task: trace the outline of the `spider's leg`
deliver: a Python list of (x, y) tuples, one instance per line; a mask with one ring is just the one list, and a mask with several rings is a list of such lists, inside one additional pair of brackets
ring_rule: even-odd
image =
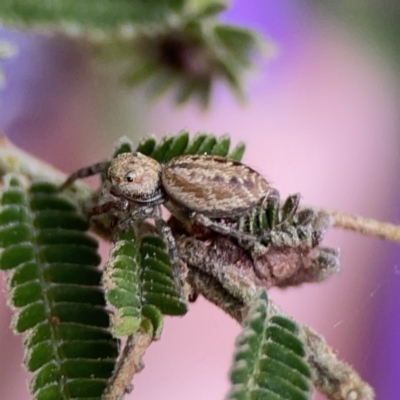
[(89, 213), (89, 218), (93, 216), (94, 216), (107, 213), (114, 211), (119, 212), (123, 212), (128, 210), (129, 206), (129, 202), (126, 200), (122, 200), (118, 201), (110, 201), (99, 205), (94, 207)]
[(270, 191), (265, 198), (262, 204), (262, 208), (265, 209), (265, 214), (268, 226), (271, 229), (275, 228), (280, 222), (280, 211), (279, 213), (280, 205), (280, 196), (279, 192), (275, 189), (271, 188)]
[(227, 225), (222, 222), (216, 222), (202, 214), (193, 214), (191, 218), (196, 222), (214, 231), (223, 235), (230, 236), (240, 241), (245, 241), (253, 245), (259, 244), (257, 240), (256, 236), (241, 231), (234, 227)]
[(295, 221), (297, 226), (301, 227), (305, 227), (312, 223), (313, 221), (316, 217), (316, 211), (310, 208), (309, 208), (299, 211), (296, 215)]
[(325, 234), (327, 229), (330, 227), (332, 222), (328, 213), (324, 211), (320, 210), (321, 211), (317, 211), (316, 216), (312, 223), (313, 233), (313, 238), (312, 238), (314, 246), (318, 245), (322, 240)]
[(291, 223), (297, 211), (300, 201), (300, 197), (301, 197), (299, 193), (293, 195), (291, 195), (286, 199), (282, 207), (282, 216), (281, 220), (282, 224), (284, 222)]
[(167, 223), (162, 219), (161, 210), (160, 206), (155, 206), (153, 216), (155, 223), (156, 227), (167, 246), (168, 250), (169, 256), (171, 260), (173, 275), (177, 292), (181, 295), (183, 294), (182, 284), (181, 282), (179, 266), (179, 260), (180, 260), (175, 240), (172, 233), (171, 229)]
[(191, 217), (194, 221), (204, 226), (209, 228), (214, 231), (223, 235), (229, 236), (237, 239), (240, 245), (251, 252), (255, 252), (261, 254), (265, 252), (266, 248), (258, 241), (258, 237), (241, 231), (234, 227), (225, 224), (221, 222), (217, 222), (202, 214), (193, 213)]
[(66, 180), (59, 188), (59, 191), (62, 191), (68, 187), (73, 184), (74, 181), (78, 179), (87, 177), (98, 174), (99, 173), (105, 172), (109, 168), (110, 162), (108, 161), (104, 161), (92, 165), (90, 166), (84, 167), (71, 174)]

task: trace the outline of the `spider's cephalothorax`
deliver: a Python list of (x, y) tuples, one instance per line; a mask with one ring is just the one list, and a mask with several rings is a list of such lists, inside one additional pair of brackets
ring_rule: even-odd
[(162, 167), (157, 161), (138, 152), (136, 153), (124, 153), (112, 160), (107, 173), (107, 177), (111, 183), (111, 187), (110, 191), (112, 195), (123, 198), (129, 201), (133, 201), (137, 203), (149, 203), (154, 204), (163, 201), (163, 195), (161, 181), (161, 177)]
[(255, 237), (214, 219), (223, 219), (240, 216), (262, 204), (267, 197), (270, 189), (269, 184), (261, 175), (245, 165), (223, 157), (208, 155), (186, 155), (177, 157), (162, 165), (154, 159), (137, 152), (120, 154), (109, 163), (101, 163), (80, 170), (73, 174), (60, 188), (66, 187), (76, 179), (107, 170), (107, 187), (111, 196), (92, 210), (91, 216), (112, 212), (117, 212), (120, 218), (119, 225), (121, 229), (126, 229), (131, 223), (153, 217), (157, 228), (168, 245), (175, 272), (176, 281), (179, 282), (178, 265), (179, 260), (174, 239), (168, 224), (162, 219), (160, 205), (164, 204), (174, 216), (181, 220), (191, 220), (222, 234), (228, 235), (241, 240), (251, 241)]

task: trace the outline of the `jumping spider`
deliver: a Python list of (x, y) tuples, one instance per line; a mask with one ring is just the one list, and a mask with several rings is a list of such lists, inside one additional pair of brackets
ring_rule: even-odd
[(185, 155), (174, 158), (165, 164), (161, 164), (154, 159), (137, 152), (120, 154), (110, 162), (99, 163), (79, 170), (70, 176), (60, 188), (61, 191), (77, 179), (106, 171), (106, 186), (109, 190), (108, 201), (98, 205), (91, 211), (90, 216), (116, 212), (123, 215), (118, 224), (120, 229), (126, 230), (133, 222), (153, 218), (157, 229), (168, 246), (177, 287), (181, 288), (178, 265), (179, 259), (174, 238), (169, 226), (162, 218), (160, 205), (164, 205), (176, 218), (183, 222), (188, 221), (195, 222), (216, 232), (233, 237), (242, 242), (251, 243), (255, 242), (254, 236), (238, 229), (230, 224), (226, 224), (222, 220), (245, 215), (251, 210), (265, 202), (271, 189), (266, 180), (259, 174), (247, 166), (240, 163), (223, 157), (208, 155)]

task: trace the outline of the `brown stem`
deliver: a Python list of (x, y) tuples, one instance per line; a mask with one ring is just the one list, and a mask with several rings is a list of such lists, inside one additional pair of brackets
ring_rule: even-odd
[(113, 375), (110, 380), (105, 392), (102, 397), (102, 400), (122, 400), (125, 394), (129, 393), (132, 388), (131, 382), (134, 375), (142, 370), (144, 366), (142, 359), (145, 352), (153, 340), (152, 334), (143, 330), (141, 330), (132, 335), (128, 336), (124, 349), (114, 371)]
[(332, 226), (350, 230), (352, 230), (364, 234), (376, 236), (389, 240), (397, 242), (400, 242), (400, 226), (375, 220), (370, 218), (361, 217), (356, 215), (343, 213), (338, 211), (329, 210), (328, 213), (332, 219)]
[[(57, 184), (63, 183), (66, 179), (67, 175), (45, 162), (17, 147), (4, 136), (0, 136), (0, 177), (1, 177), (8, 173), (15, 173), (20, 174), (30, 179), (44, 179)], [(82, 182), (76, 182), (73, 186), (65, 191), (65, 195), (72, 195), (81, 202), (89, 202), (93, 197), (94, 191)]]

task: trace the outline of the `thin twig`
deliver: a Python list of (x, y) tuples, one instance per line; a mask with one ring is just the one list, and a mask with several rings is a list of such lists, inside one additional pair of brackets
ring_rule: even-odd
[[(8, 173), (16, 173), (24, 176), (31, 180), (37, 180), (41, 179), (49, 181), (56, 184), (60, 184), (66, 180), (67, 176), (56, 168), (32, 155), (16, 146), (4, 136), (0, 135), (0, 177), (1, 177)], [(72, 195), (81, 202), (86, 202), (91, 200), (95, 192), (87, 185), (80, 181), (77, 182), (67, 190), (64, 193), (68, 195)]]
[(142, 370), (144, 366), (142, 359), (145, 352), (153, 340), (152, 332), (139, 331), (128, 337), (123, 351), (112, 376), (109, 382), (105, 392), (102, 397), (102, 400), (122, 400), (125, 394), (130, 392), (132, 388), (131, 382), (134, 375)]
[(5, 137), (0, 135), (0, 175), (3, 175), (7, 173), (19, 173), (26, 176), (31, 179), (40, 177), (48, 179), (53, 182), (61, 182), (66, 179), (66, 175), (49, 164), (39, 159), (16, 146)]
[(389, 223), (382, 222), (380, 221), (351, 214), (348, 214), (332, 210), (326, 210), (332, 219), (332, 226), (341, 228), (358, 232), (363, 234), (381, 237), (381, 238), (397, 242), (400, 242), (400, 226)]

